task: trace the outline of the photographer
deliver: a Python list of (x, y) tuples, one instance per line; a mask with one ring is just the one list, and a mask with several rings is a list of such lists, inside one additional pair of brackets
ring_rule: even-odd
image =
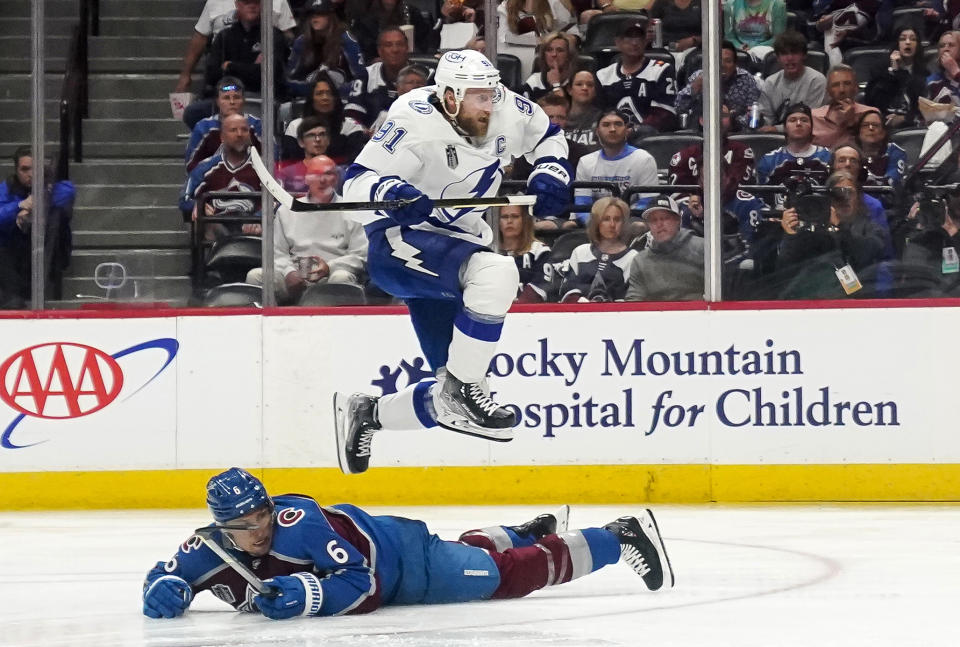
[(829, 207), (815, 212), (807, 206), (814, 203), (802, 203), (799, 207), (791, 206), (784, 211), (781, 223), (784, 234), (777, 263), (778, 270), (790, 270), (795, 276), (781, 294), (781, 298), (839, 298), (859, 291), (865, 283), (873, 283), (877, 264), (883, 260), (886, 242), (883, 231), (870, 220), (860, 187), (853, 175), (845, 171), (837, 171), (827, 179), (826, 186), (829, 197)]
[[(31, 227), (34, 220), (34, 212), (32, 190), (34, 162), (30, 146), (21, 146), (13, 153), (14, 173), (4, 182), (0, 184), (0, 309), (21, 308), (29, 297), (31, 286)], [(74, 185), (68, 181), (53, 182), (53, 170), (49, 166), (45, 170), (47, 204), (45, 246), (45, 259), (48, 275), (52, 280), (57, 280), (64, 269), (69, 265), (70, 251), (70, 221), (75, 194)]]
[(956, 296), (960, 290), (960, 207), (960, 194), (954, 193), (943, 199), (928, 199), (914, 204), (907, 219), (916, 223), (917, 229), (909, 235), (903, 254), (903, 269), (901, 281), (916, 289), (926, 287), (922, 293), (913, 292), (909, 296)]

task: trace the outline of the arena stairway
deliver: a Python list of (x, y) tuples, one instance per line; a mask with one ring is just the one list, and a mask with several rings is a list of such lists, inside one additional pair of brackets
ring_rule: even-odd
[[(204, 0), (100, 0), (100, 34), (90, 37), (89, 118), (83, 122), (84, 161), (70, 161), (70, 178), (78, 187), (73, 221), (74, 247), (71, 266), (64, 277), (63, 299), (49, 306), (70, 308), (107, 297), (185, 305), (191, 293), (189, 225), (184, 224), (176, 203), (184, 180), (183, 157), (187, 127), (172, 117), (168, 95), (173, 90), (184, 51)], [(12, 150), (30, 141), (30, 3), (26, 0), (0, 0), (0, 50), (8, 55), (0, 59), (0, 167), (4, 176), (10, 172)], [(46, 137), (51, 153), (59, 147), (58, 104), (72, 25), (76, 22), (77, 0), (46, 0)], [(93, 278), (98, 264), (119, 262), (129, 283), (108, 293)]]

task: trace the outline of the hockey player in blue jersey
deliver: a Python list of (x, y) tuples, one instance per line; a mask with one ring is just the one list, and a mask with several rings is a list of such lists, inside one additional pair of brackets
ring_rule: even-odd
[(428, 604), (521, 597), (543, 587), (563, 583), (622, 560), (640, 575), (650, 591), (673, 587), (674, 578), (654, 517), (648, 509), (639, 518), (622, 517), (602, 528), (567, 531), (565, 514), (540, 516), (520, 526), (498, 526), (466, 532), (456, 541), (445, 541), (430, 533), (422, 521), (391, 516), (372, 516), (353, 505), (321, 506), (311, 497), (293, 494), (270, 497), (262, 483), (247, 471), (233, 467), (208, 480), (206, 501), (217, 526), (229, 525), (211, 538), (279, 595), (264, 597), (195, 534), (186, 540), (168, 562), (160, 562), (148, 573), (143, 586), (143, 614), (155, 618), (180, 616), (199, 592), (208, 590), (238, 610), (280, 619), (304, 615), (320, 616), (367, 613), (385, 605)]
[(348, 170), (343, 192), (345, 201), (405, 200), (400, 208), (370, 213), (363, 218), (369, 243), (368, 262), (370, 276), (379, 287), (406, 302), (422, 351), (437, 377), (412, 386), (397, 394), (378, 399), (360, 394), (335, 398), (338, 456), (344, 473), (363, 472), (368, 468), (372, 435), (380, 429), (418, 429), (438, 426), (495, 441), (511, 441), (517, 416), (490, 399), (485, 377), (499, 339), (505, 315), (514, 299), (518, 277), (513, 259), (491, 252), (492, 233), (481, 208), (434, 209), (432, 199), (495, 197), (503, 175), (502, 167), (523, 154), (533, 165), (527, 190), (536, 197), (534, 217), (558, 215), (570, 203), (570, 170), (566, 160), (568, 149), (562, 132), (537, 105), (501, 86), (498, 70), (479, 51), (449, 51), (437, 62), (435, 85), (411, 90), (392, 105), (383, 124)]

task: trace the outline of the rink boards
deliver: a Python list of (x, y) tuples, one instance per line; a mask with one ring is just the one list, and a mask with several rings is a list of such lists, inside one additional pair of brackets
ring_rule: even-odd
[(689, 304), (665, 311), (630, 303), (510, 314), (490, 371), (497, 400), (516, 409), (521, 422), (511, 443), (489, 443), (441, 430), (382, 433), (375, 437), (371, 471), (351, 478), (338, 473), (332, 430), (331, 398), (335, 390), (389, 394), (425, 377), (425, 366), (409, 322), (400, 309), (249, 312), (186, 311), (118, 316), (53, 314), (0, 320), (0, 480), (2, 508), (195, 507), (202, 504), (203, 484), (213, 471), (235, 464), (259, 471), (273, 491), (303, 491), (326, 501), (408, 505), (452, 503), (785, 501), (798, 500), (960, 500), (960, 440), (955, 421), (960, 350), (951, 340), (960, 323), (960, 311), (953, 302), (927, 302), (921, 307), (876, 302), (864, 307), (753, 309), (749, 306)]

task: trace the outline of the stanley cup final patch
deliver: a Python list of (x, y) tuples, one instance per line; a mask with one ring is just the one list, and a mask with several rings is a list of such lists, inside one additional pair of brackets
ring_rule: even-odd
[(454, 169), (458, 166), (458, 156), (454, 145), (448, 145), (446, 148), (446, 155), (447, 163), (449, 168)]

